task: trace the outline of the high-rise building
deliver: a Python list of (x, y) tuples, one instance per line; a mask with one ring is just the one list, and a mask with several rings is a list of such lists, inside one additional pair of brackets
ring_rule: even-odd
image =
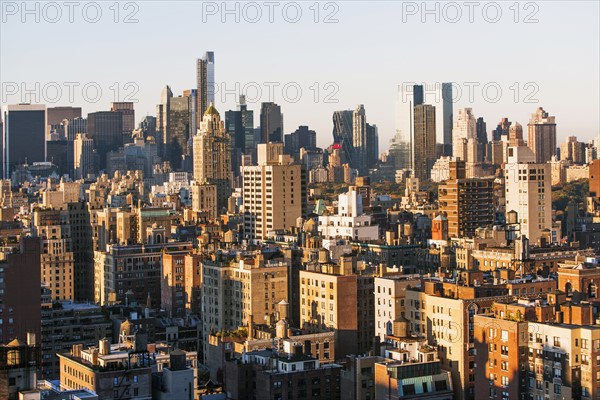
[(281, 107), (275, 103), (271, 102), (263, 102), (261, 105), (260, 121), (261, 137), (261, 143), (278, 142), (283, 143), (284, 128), (283, 127), (283, 115), (281, 112)]
[(358, 169), (361, 175), (365, 174), (367, 170), (367, 126), (364, 105), (360, 104), (353, 112), (352, 123), (352, 143), (354, 156), (352, 161), (354, 165), (351, 164), (352, 167)]
[(216, 209), (212, 213), (217, 215), (227, 208), (228, 199), (231, 194), (232, 180), (231, 157), (231, 140), (229, 135), (225, 130), (223, 121), (221, 121), (220, 116), (212, 102), (206, 110), (197, 134), (193, 138), (194, 170), (194, 180), (200, 185), (205, 184), (216, 185), (217, 197)]
[(312, 130), (307, 126), (300, 126), (295, 131), (289, 134), (286, 134), (284, 138), (285, 140), (284, 152), (289, 155), (293, 156), (296, 161), (300, 161), (300, 149), (303, 148), (306, 150), (311, 150), (316, 149), (316, 132)]
[(514, 122), (510, 124), (508, 131), (508, 146), (524, 146), (525, 144), (523, 137), (523, 130), (522, 125), (517, 122)]
[(476, 162), (472, 160), (467, 160), (467, 145), (469, 140), (477, 140), (477, 122), (471, 108), (463, 108), (458, 110), (457, 117), (454, 123), (454, 127), (452, 132), (453, 140), (453, 156), (465, 161)]
[(366, 148), (366, 158), (367, 168), (371, 169), (376, 167), (379, 160), (379, 144), (378, 129), (376, 125), (367, 124), (366, 129), (367, 127)]
[(353, 110), (342, 110), (333, 112), (333, 138), (335, 143), (341, 146), (342, 159), (341, 164), (346, 163), (353, 164)]
[(204, 57), (197, 59), (196, 65), (197, 79), (197, 92), (195, 112), (196, 114), (196, 126), (199, 127), (203, 118), (204, 113), (210, 103), (215, 103), (215, 87), (214, 52), (210, 51), (206, 51)]
[(550, 116), (541, 106), (532, 115), (528, 125), (528, 139), (527, 144), (534, 154), (536, 163), (545, 163), (550, 161), (551, 157), (556, 154), (557, 142), (555, 116)]
[(3, 322), (0, 328), (0, 343), (7, 343), (16, 338), (22, 340), (27, 337), (27, 332), (34, 332), (39, 339), (41, 332), (41, 297), (40, 285), (41, 281), (40, 266), (40, 238), (22, 237), (19, 246), (16, 251), (6, 254), (0, 254), (0, 290), (0, 318)]
[(78, 133), (74, 141), (73, 148), (74, 154), (73, 158), (74, 162), (74, 172), (73, 179), (85, 179), (90, 174), (95, 172), (93, 144), (93, 140), (88, 138), (86, 134)]
[(569, 136), (564, 143), (561, 144), (560, 149), (560, 160), (568, 160), (576, 164), (582, 164), (586, 163), (586, 143), (577, 141), (577, 136)]
[(60, 106), (58, 107), (47, 107), (47, 122), (49, 126), (57, 125), (61, 124), (64, 120), (71, 120), (82, 117), (82, 111), (81, 107)]
[(303, 216), (306, 210), (306, 170), (303, 165), (295, 164), (289, 155), (283, 154), (283, 143), (258, 144), (258, 165), (242, 167), (243, 180), (244, 231), (246, 240), (266, 240), (269, 231), (284, 230), (296, 225), (297, 219)]
[(436, 117), (436, 124), (435, 131), (437, 135), (436, 142), (443, 144), (443, 155), (449, 156), (453, 153), (452, 149), (453, 141), (452, 137), (453, 121), (453, 87), (452, 83), (441, 83), (429, 84), (423, 83), (422, 85), (406, 84), (399, 87), (396, 108), (396, 128), (400, 133), (403, 143), (409, 143), (412, 149), (414, 145), (411, 141), (414, 135), (412, 130), (414, 126), (414, 107), (423, 104), (430, 104), (435, 106)]
[(134, 102), (112, 102), (110, 111), (114, 112), (118, 112), (122, 114), (122, 131), (124, 136), (129, 136), (129, 140), (133, 130), (135, 129), (135, 117)]
[(255, 150), (254, 129), (254, 115), (252, 110), (248, 110), (244, 94), (239, 97), (238, 110), (230, 110), (225, 112), (225, 128), (231, 138), (232, 156), (232, 168), (235, 176), (239, 176), (241, 164), (242, 155), (252, 155)]
[(448, 232), (448, 237), (474, 237), (476, 228), (493, 226), (494, 222), (494, 215), (493, 178), (466, 178), (465, 161), (459, 160), (449, 161), (450, 178), (438, 187), (438, 198), (440, 212), (444, 214), (447, 220)]
[(506, 212), (515, 211), (520, 225), (520, 234), (526, 236), (532, 244), (537, 242), (547, 229), (549, 232), (552, 228), (551, 177), (551, 167), (549, 163), (537, 163), (532, 150), (526, 146), (508, 147), (508, 161), (505, 165), (505, 184)]
[(501, 120), (494, 131), (492, 131), (492, 140), (496, 141), (500, 141), (502, 140), (502, 136), (508, 136), (509, 126), (510, 128), (511, 122), (507, 119), (509, 118), (502, 118)]
[(122, 114), (118, 112), (103, 111), (88, 114), (87, 123), (87, 136), (92, 139), (99, 158), (98, 170), (103, 170), (107, 168), (107, 153), (110, 151), (115, 151), (123, 146), (123, 139), (122, 130), (123, 126), (122, 119)]
[(429, 180), (431, 171), (436, 159), (436, 139), (435, 135), (436, 121), (436, 107), (428, 104), (423, 104), (414, 107), (413, 152), (413, 156), (414, 176), (423, 182)]
[(46, 144), (47, 114), (45, 105), (21, 104), (17, 105), (8, 105), (4, 107), (3, 113), (4, 129), (2, 133), (3, 151), (3, 176), (6, 180), (11, 178), (11, 173), (15, 170), (18, 165), (26, 163), (31, 164), (35, 162), (41, 162), (45, 161), (46, 153)]
[(172, 167), (178, 170), (182, 168), (184, 159), (190, 156), (191, 152), (190, 140), (193, 135), (192, 127), (195, 123), (192, 118), (194, 114), (194, 103), (195, 99), (193, 91), (185, 91), (183, 96), (174, 97), (170, 88), (167, 84), (161, 94), (161, 102), (157, 107), (157, 115), (156, 128), (158, 137), (156, 141), (159, 145), (158, 152), (166, 160), (170, 162)]

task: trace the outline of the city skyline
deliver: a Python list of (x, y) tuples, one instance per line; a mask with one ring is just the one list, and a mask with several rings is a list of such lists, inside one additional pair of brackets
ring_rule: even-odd
[[(454, 82), (462, 89), (463, 95), (453, 108), (470, 107), (492, 127), (504, 116), (525, 125), (536, 108), (541, 106), (557, 117), (557, 142), (573, 134), (586, 141), (597, 138), (599, 131), (598, 110), (598, 27), (592, 19), (598, 12), (598, 3), (583, 2), (577, 7), (553, 3), (540, 3), (535, 14), (536, 23), (524, 23), (524, 17), (532, 13), (522, 9), (517, 24), (508, 5), (502, 9), (502, 19), (497, 23), (486, 22), (477, 12), (471, 25), (466, 18), (454, 24), (440, 10), (440, 22), (436, 24), (434, 16), (408, 15), (401, 5), (389, 4), (389, 13), (380, 13), (381, 3), (367, 6), (349, 2), (335, 3), (338, 9), (322, 10), (316, 24), (308, 4), (304, 6), (302, 17), (295, 25), (282, 19), (255, 23), (247, 22), (243, 14), (237, 24), (231, 16), (223, 23), (220, 16), (204, 15), (198, 5), (181, 3), (181, 12), (198, 12), (206, 23), (178, 25), (182, 36), (201, 38), (216, 28), (228, 28), (230, 33), (191, 42), (168, 40), (171, 35), (155, 36), (159, 16), (168, 24), (176, 14), (159, 13), (157, 4), (147, 2), (138, 4), (137, 24), (114, 23), (110, 10), (104, 9), (102, 19), (95, 25), (79, 19), (51, 24), (41, 15), (39, 23), (3, 12), (0, 71), (2, 84), (2, 105), (21, 103), (24, 88), (34, 88), (41, 102), (49, 107), (62, 105), (81, 106), (84, 114), (109, 109), (110, 102), (136, 100), (137, 123), (146, 115), (153, 115), (163, 87), (168, 84), (176, 95), (197, 87), (195, 63), (208, 51), (215, 52), (215, 106), (222, 112), (235, 109), (240, 89), (245, 86), (248, 109), (259, 111), (261, 102), (272, 101), (280, 105), (286, 117), (286, 134), (305, 124), (316, 131), (318, 145), (324, 147), (331, 143), (331, 115), (335, 111), (355, 108), (357, 104), (364, 104), (372, 122), (378, 126), (381, 150), (386, 151), (398, 125), (396, 100), (399, 85), (409, 82), (421, 83)], [(75, 68), (76, 52), (65, 52), (61, 68), (50, 65), (38, 69), (39, 61), (52, 56), (36, 39), (41, 34), (50, 39), (63, 40), (74, 27), (82, 34), (68, 37), (72, 46), (96, 45), (99, 52), (113, 55), (94, 59), (94, 68)], [(269, 49), (239, 45), (239, 38), (258, 43), (274, 27), (279, 35), (269, 35), (269, 45), (279, 49), (276, 58), (268, 57)], [(87, 83), (98, 83), (103, 96), (94, 103), (86, 102), (80, 89)], [(541, 37), (549, 46), (554, 62), (549, 64), (546, 57), (532, 57), (532, 46)], [(487, 88), (491, 101), (495, 88), (500, 87), (503, 92), (496, 104), (484, 98), (483, 87)], [(62, 89), (60, 100), (54, 103), (42, 100), (57, 97), (49, 85), (57, 82)], [(286, 101), (281, 90), (287, 83), (288, 99), (295, 99), (294, 91), (300, 87), (302, 94), (297, 102)], [(410, 37), (410, 46), (397, 38), (418, 28), (422, 34)], [(354, 60), (352, 50), (356, 46), (368, 49), (367, 56)], [(64, 82), (76, 82), (71, 103)], [(439, 60), (450, 59), (457, 50), (464, 58), (440, 65)], [(471, 82), (475, 82), (473, 103), (466, 98)], [(333, 12), (337, 23), (323, 23), (323, 18)], [(164, 57), (153, 56), (153, 49), (165, 47)], [(440, 39), (450, 30), (453, 40), (445, 43)], [(376, 32), (365, 31), (362, 26), (378, 26)], [(268, 95), (270, 85), (278, 84), (272, 97)], [(469, 43), (467, 50), (460, 50), (456, 43)], [(251, 95), (257, 87), (263, 92), (261, 96)], [(307, 56), (320, 62), (312, 64), (304, 60)], [(578, 60), (575, 65), (559, 60)], [(566, 28), (555, 31), (557, 23)], [(403, 54), (412, 54), (408, 63)], [(19, 41), (9, 40), (18, 33)], [(563, 73), (569, 67), (573, 75)], [(292, 41), (298, 45), (281, 45)], [(480, 35), (471, 35), (476, 28)], [(566, 77), (577, 76), (577, 81)]]

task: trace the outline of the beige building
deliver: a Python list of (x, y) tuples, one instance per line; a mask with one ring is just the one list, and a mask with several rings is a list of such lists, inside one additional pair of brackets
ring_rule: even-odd
[[(199, 190), (193, 191), (193, 204), (200, 206), (215, 218), (226, 208), (228, 199), (231, 194), (232, 179), (231, 150), (231, 142), (230, 135), (225, 131), (224, 124), (212, 102), (205, 111), (197, 133), (193, 138), (193, 149), (194, 179), (197, 185), (214, 185), (216, 190), (216, 205), (214, 201), (214, 195), (213, 190)], [(206, 200), (201, 197), (207, 195)]]
[(551, 178), (550, 164), (545, 162), (541, 163), (536, 163), (536, 157), (530, 148), (525, 146), (518, 146), (508, 148), (508, 161), (505, 166), (505, 186), (506, 212), (515, 211), (520, 225), (520, 234), (526, 236), (531, 243), (536, 243), (542, 236), (545, 230), (552, 231)]
[(243, 178), (244, 238), (248, 240), (266, 240), (269, 231), (290, 229), (288, 228), (296, 226), (298, 218), (303, 216), (306, 206), (306, 172), (302, 165), (294, 164), (290, 156), (283, 154), (283, 143), (258, 144), (258, 166), (242, 166)]
[(532, 151), (535, 157), (534, 161), (537, 163), (545, 163), (550, 161), (551, 157), (556, 154), (557, 143), (556, 134), (556, 127), (555, 116), (550, 116), (541, 106), (531, 116), (528, 126), (528, 138), (527, 145)]
[(375, 313), (375, 335), (379, 337), (381, 342), (386, 341), (386, 336), (394, 334), (394, 323), (402, 322), (406, 322), (406, 306), (405, 304), (407, 288), (418, 286), (421, 282), (418, 278), (408, 275), (395, 275), (390, 276), (377, 277), (374, 279)]
[(72, 245), (70, 225), (67, 216), (59, 210), (48, 210), (34, 209), (33, 216), (32, 233), (36, 236), (40, 237), (41, 249), (40, 262), (42, 283), (43, 282), (52, 290), (52, 300), (69, 300), (74, 299), (74, 256)]

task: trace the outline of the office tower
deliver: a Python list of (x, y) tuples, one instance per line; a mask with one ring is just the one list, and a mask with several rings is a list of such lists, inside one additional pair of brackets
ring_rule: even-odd
[(88, 138), (86, 134), (77, 134), (73, 146), (74, 156), (73, 154), (74, 166), (74, 172), (73, 179), (85, 179), (90, 174), (95, 173), (93, 144), (93, 140)]
[(414, 177), (418, 178), (420, 181), (424, 182), (430, 179), (431, 170), (436, 159), (436, 139), (435, 135), (436, 121), (436, 107), (428, 104), (423, 104), (414, 107), (414, 122), (413, 137)]
[(87, 136), (92, 139), (99, 158), (98, 170), (104, 170), (107, 168), (107, 156), (108, 152), (117, 150), (123, 146), (122, 123), (122, 114), (117, 112), (103, 111), (88, 114), (87, 121)]
[(310, 130), (308, 126), (300, 126), (295, 131), (289, 134), (286, 134), (284, 138), (285, 140), (284, 152), (294, 157), (295, 162), (300, 160), (300, 149), (303, 148), (306, 150), (312, 150), (316, 149), (316, 133), (314, 130)]
[(358, 169), (361, 175), (365, 174), (367, 170), (367, 156), (366, 152), (367, 138), (367, 126), (364, 105), (360, 104), (353, 112), (352, 127), (352, 144), (354, 153), (353, 160), (354, 165), (351, 164), (352, 167)]
[(232, 148), (232, 168), (235, 176), (239, 176), (241, 164), (242, 155), (251, 155), (255, 151), (254, 128), (254, 124), (253, 111), (247, 109), (246, 101), (244, 95), (239, 96), (238, 110), (230, 110), (225, 113), (225, 128), (231, 138)]
[(411, 169), (411, 141), (405, 141), (401, 131), (397, 129), (395, 135), (392, 139), (390, 143), (390, 147), (388, 151), (388, 162), (393, 162), (394, 168), (396, 170)]
[(82, 111), (81, 107), (59, 106), (61, 107), (47, 107), (47, 124), (50, 126), (54, 126), (63, 123), (63, 120), (71, 120), (82, 117)]
[(69, 160), (70, 158), (68, 153), (69, 149), (69, 144), (67, 140), (51, 140), (46, 142), (46, 150), (47, 154), (46, 157), (47, 161), (51, 163), (57, 167), (58, 173), (61, 176), (65, 174), (69, 174), (69, 166), (70, 168)]
[(261, 143), (278, 142), (283, 143), (283, 115), (280, 106), (272, 102), (263, 102), (261, 105), (260, 124), (261, 134)]
[(212, 212), (217, 215), (227, 209), (228, 198), (231, 194), (232, 181), (231, 158), (231, 140), (229, 135), (225, 130), (223, 121), (221, 121), (220, 116), (213, 104), (211, 103), (204, 113), (204, 117), (199, 128), (198, 134), (193, 137), (194, 171), (194, 180), (200, 184), (207, 184), (216, 185), (217, 197), (216, 209)]
[(458, 110), (457, 117), (454, 123), (454, 127), (452, 132), (453, 140), (453, 156), (462, 160), (472, 162), (476, 162), (473, 160), (467, 160), (467, 145), (469, 140), (477, 140), (477, 123), (471, 108), (462, 108)]
[(453, 94), (453, 88), (452, 83), (442, 83), (440, 97), (441, 95), (441, 124), (439, 121), (437, 126), (438, 132), (442, 132), (443, 154), (447, 156), (452, 155), (452, 142), (453, 144), (452, 135), (453, 113), (453, 105), (454, 101)]
[(353, 165), (353, 110), (344, 110), (342, 111), (335, 111), (333, 114), (333, 135), (334, 143), (340, 145), (341, 147), (342, 158), (341, 163), (348, 163)]
[(190, 133), (190, 137), (196, 134), (199, 127), (198, 122), (198, 118), (196, 110), (197, 98), (198, 93), (197, 89), (189, 89), (183, 91), (183, 97), (187, 97), (189, 101), (189, 106), (190, 112), (189, 110), (190, 127), (189, 129)]
[(436, 142), (443, 144), (443, 155), (449, 156), (453, 154), (452, 148), (453, 142), (452, 136), (453, 122), (453, 87), (452, 83), (440, 83), (430, 84), (424, 83), (420, 85), (410, 84), (404, 84), (399, 87), (396, 108), (396, 130), (399, 130), (402, 137), (402, 142), (411, 144), (411, 148), (415, 147), (410, 140), (414, 136), (412, 131), (414, 124), (414, 107), (425, 103), (435, 106), (436, 114), (436, 124), (435, 131), (437, 135)]
[(371, 169), (376, 167), (379, 160), (379, 148), (378, 129), (376, 125), (371, 125), (367, 123), (366, 126), (366, 156), (367, 168)]
[(438, 187), (439, 208), (448, 221), (448, 236), (457, 238), (466, 237), (473, 237), (477, 228), (493, 226), (494, 222), (494, 213), (493, 178), (466, 178), (466, 162), (462, 160), (456, 160), (449, 163), (450, 178)]
[(196, 117), (196, 126), (199, 127), (202, 121), (205, 110), (208, 108), (209, 104), (215, 102), (215, 89), (214, 52), (208, 50), (202, 58), (197, 59), (196, 67), (197, 77), (197, 82), (196, 105), (195, 109)]
[(478, 117), (476, 123), (476, 136), (478, 140), (481, 144), (486, 145), (488, 142), (486, 124), (483, 118), (484, 117)]
[(11, 173), (15, 170), (17, 166), (26, 163), (31, 164), (35, 162), (41, 162), (45, 161), (46, 153), (46, 138), (47, 120), (46, 105), (18, 104), (20, 105), (8, 105), (4, 107), (3, 113), (4, 129), (2, 137), (3, 145), (3, 176), (6, 180), (11, 178)]
[(424, 95), (424, 89), (423, 85), (414, 85), (413, 88), (413, 107), (419, 105), (424, 104), (425, 100)]
[(16, 338), (23, 340), (27, 337), (27, 332), (34, 332), (36, 336), (40, 338), (41, 304), (40, 285), (41, 281), (40, 266), (40, 239), (31, 237), (21, 237), (20, 245), (16, 251), (3, 254), (0, 260), (0, 295), (0, 318), (3, 322), (0, 332), (0, 343), (7, 343)]
[(576, 164), (582, 164), (586, 163), (586, 143), (577, 141), (577, 136), (568, 136), (565, 142), (561, 144), (560, 149), (560, 160), (568, 160)]
[(242, 167), (243, 183), (244, 227), (245, 240), (265, 240), (270, 231), (289, 229), (297, 224), (297, 219), (303, 216), (306, 211), (306, 171), (303, 165), (294, 164), (290, 156), (283, 154), (283, 143), (258, 144), (258, 165)]
[(544, 163), (550, 161), (551, 157), (556, 154), (557, 141), (556, 136), (556, 129), (555, 116), (550, 116), (541, 106), (532, 115), (528, 125), (528, 140), (527, 145), (534, 152), (536, 163)]
[(131, 136), (132, 131), (135, 129), (135, 117), (134, 102), (112, 102), (110, 111), (114, 112), (118, 112), (122, 114), (122, 131), (124, 136)]
[(63, 120), (64, 129), (65, 131), (65, 135), (68, 141), (73, 141), (78, 133), (87, 133), (87, 119), (79, 117), (73, 119)]
[(528, 146), (508, 147), (508, 160), (505, 166), (505, 184), (506, 212), (515, 211), (520, 225), (520, 234), (526, 236), (531, 243), (536, 243), (544, 233), (544, 230), (552, 230), (551, 179), (550, 163), (536, 163), (536, 157)]
[(186, 91), (187, 95), (174, 97), (170, 88), (167, 84), (161, 94), (161, 102), (157, 107), (157, 119), (156, 123), (157, 135), (159, 137), (156, 141), (159, 146), (159, 154), (166, 160), (170, 162), (172, 167), (178, 170), (182, 168), (184, 158), (190, 156), (191, 152), (189, 142), (192, 135), (192, 113), (194, 105), (191, 91)]
[(157, 118), (153, 116), (146, 116), (140, 123), (138, 127), (141, 129), (144, 135), (144, 138), (151, 136), (156, 138), (157, 124)]
[(494, 131), (492, 131), (492, 140), (496, 141), (500, 141), (502, 140), (502, 136), (508, 136), (509, 130), (511, 123), (508, 119), (509, 118), (502, 118), (501, 120)]

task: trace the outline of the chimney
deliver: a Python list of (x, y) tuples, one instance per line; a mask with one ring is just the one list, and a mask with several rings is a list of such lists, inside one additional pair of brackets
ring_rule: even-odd
[(254, 326), (253, 319), (253, 315), (251, 314), (249, 315), (248, 326), (248, 339), (249, 341), (253, 339), (253, 324)]

